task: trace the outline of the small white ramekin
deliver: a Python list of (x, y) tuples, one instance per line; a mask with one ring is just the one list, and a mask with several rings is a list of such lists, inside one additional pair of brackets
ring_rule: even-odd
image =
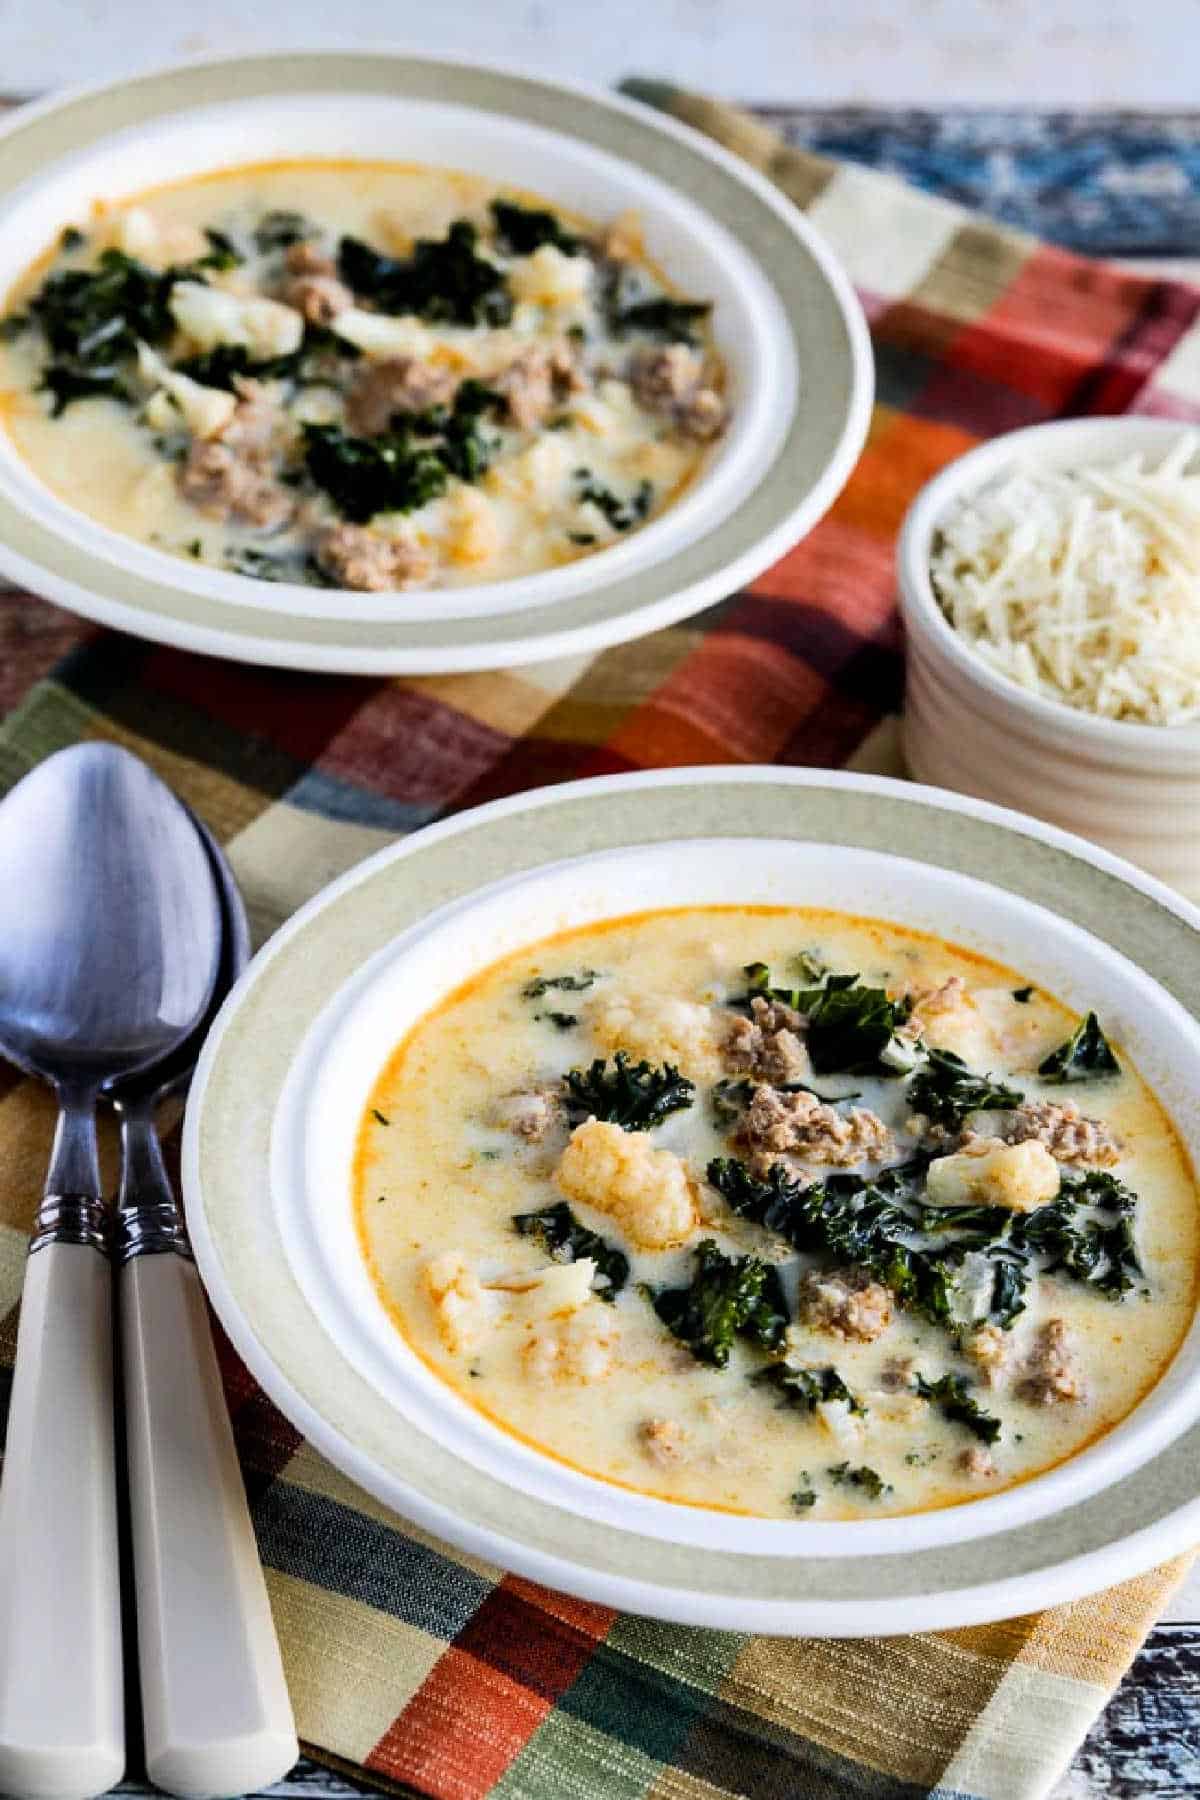
[(983, 487), (1017, 464), (1064, 468), (1115, 462), (1134, 452), (1161, 457), (1185, 427), (1157, 418), (1110, 417), (1044, 424), (1005, 434), (959, 457), (923, 487), (907, 513), (897, 550), (899, 589), (907, 639), (907, 683), (902, 735), (907, 768), (916, 780), (1014, 808), (1085, 836), (1141, 866), (1191, 897), (1200, 900), (1200, 724), (1172, 727), (1131, 724), (1102, 719), (1029, 692), (991, 668), (948, 623), (934, 595), (929, 557), (938, 525), (957, 500)]

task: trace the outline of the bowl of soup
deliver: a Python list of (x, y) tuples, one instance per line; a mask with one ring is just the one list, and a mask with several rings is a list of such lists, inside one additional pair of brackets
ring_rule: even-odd
[[(1053, 1520), (1046, 1550), (1117, 1485), (1146, 1478), (1197, 1423), (1199, 1221), (1191, 1083), (1200, 1069), (1200, 1026), (1167, 989), (1062, 907), (1062, 885), (1029, 896), (974, 869), (937, 866), (891, 815), (884, 845), (753, 830), (763, 811), (731, 778), (720, 810), (694, 776), (686, 814), (668, 788), (647, 840), (598, 845), (599, 823), (536, 833), (537, 810), (570, 807), (572, 791), (533, 804), (535, 838), (453, 871), (430, 843), (411, 894), (391, 852), (376, 879), (411, 916), (362, 930), (369, 880), (353, 882), (305, 927), (324, 1002), (298, 1020), (237, 1136), (237, 1167), (268, 1130), (271, 1189), (235, 1227), (213, 1194), (234, 1177), (233, 1138), (203, 1171), (197, 1132), (232, 1131), (255, 1040), (248, 1018), (222, 1048), (224, 1099), (203, 1070), (189, 1153), (202, 1265), (228, 1324), (233, 1242), (272, 1244), (273, 1299), (370, 1392), (371, 1451), (350, 1457), (356, 1476), (399, 1505), (400, 1489), (379, 1470), (390, 1430), (403, 1470), (458, 1470), (454, 1514), (497, 1494), (595, 1545), (630, 1535), (666, 1568), (682, 1550), (749, 1589), (771, 1559), (854, 1585), (876, 1563), (969, 1552), (1012, 1564), (1031, 1554), (1029, 1528)], [(907, 789), (918, 812), (953, 816), (953, 802)], [(268, 958), (256, 999), (262, 1033), (275, 987)], [(326, 1374), (293, 1346), (284, 1351), (326, 1395)], [(860, 790), (820, 778), (853, 815)], [(635, 823), (657, 790), (630, 783)], [(335, 1407), (364, 1423), (347, 1382)], [(798, 1601), (775, 1628), (808, 1629)], [(627, 783), (583, 784), (606, 802)]]
[(736, 587), (811, 527), (844, 482), (864, 436), (872, 381), (865, 323), (848, 283), (803, 216), (733, 158), (635, 104), (493, 70), (395, 55), (315, 53), (193, 65), (15, 117), (4, 137), (15, 175), (0, 211), (0, 504), (9, 572), (66, 603), (189, 645), (317, 666), (494, 666), (647, 630)]

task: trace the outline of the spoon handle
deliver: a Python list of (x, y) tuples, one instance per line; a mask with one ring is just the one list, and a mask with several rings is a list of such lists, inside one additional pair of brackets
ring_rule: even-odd
[(189, 1796), (242, 1796), (283, 1778), (299, 1755), (294, 1722), (199, 1281), (190, 1257), (173, 1249), (135, 1256), (122, 1268), (120, 1302), (142, 1699), (148, 1773), (168, 1793)]
[[(119, 1779), (124, 1767), (124, 1725), (113, 1420), (111, 1264), (95, 1243), (58, 1238), (43, 1241), (29, 1257), (24, 1280), (0, 1502), (0, 1792), (72, 1800), (103, 1793)], [(60, 1230), (70, 1230), (70, 1215), (87, 1216), (67, 1198), (43, 1206), (43, 1216), (57, 1208)]]

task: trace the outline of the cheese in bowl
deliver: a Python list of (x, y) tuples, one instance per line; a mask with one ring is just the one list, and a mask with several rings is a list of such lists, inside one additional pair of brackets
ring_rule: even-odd
[(128, 206), (98, 206), (15, 285), (0, 325), (0, 380), (6, 428), (20, 456), (51, 491), (105, 526), (197, 562), (259, 579), (375, 591), (476, 585), (555, 569), (616, 543), (667, 509), (697, 475), (728, 420), (724, 367), (712, 344), (706, 299), (678, 294), (645, 255), (636, 216), (589, 222), (476, 176), (406, 165), (313, 162), (244, 167), (147, 193)]
[(1000, 477), (959, 498), (943, 513), (934, 536), (929, 571), (935, 597), (947, 621), (980, 658), (1029, 692), (1108, 720), (1179, 727), (1200, 720), (1200, 471), (1196, 433), (1184, 433), (1163, 453), (1152, 457), (1139, 450), (1114, 459), (1054, 467), (1019, 460)]
[(1100, 1018), (1075, 1016), (1017, 972), (909, 928), (822, 910), (713, 906), (631, 915), (566, 933), (506, 956), (454, 992), (408, 1031), (378, 1081), (359, 1129), (354, 1201), (360, 1242), (377, 1292), (411, 1349), (466, 1402), (513, 1436), (584, 1473), (668, 1501), (770, 1518), (839, 1521), (927, 1511), (998, 1493), (1070, 1458), (1125, 1419), (1167, 1366), (1193, 1318), (1200, 1226), (1192, 1168), (1165, 1112)]

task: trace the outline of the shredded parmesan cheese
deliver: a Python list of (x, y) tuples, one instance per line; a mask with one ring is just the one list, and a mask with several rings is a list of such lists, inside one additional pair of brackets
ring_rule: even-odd
[(939, 529), (930, 566), (935, 591), (948, 621), (991, 666), (1031, 691), (1107, 718), (1175, 726), (1200, 718), (1200, 468), (1193, 468), (1200, 438), (1187, 432), (1154, 468), (1138, 455), (1112, 465), (1061, 471), (1020, 468), (954, 507)]

